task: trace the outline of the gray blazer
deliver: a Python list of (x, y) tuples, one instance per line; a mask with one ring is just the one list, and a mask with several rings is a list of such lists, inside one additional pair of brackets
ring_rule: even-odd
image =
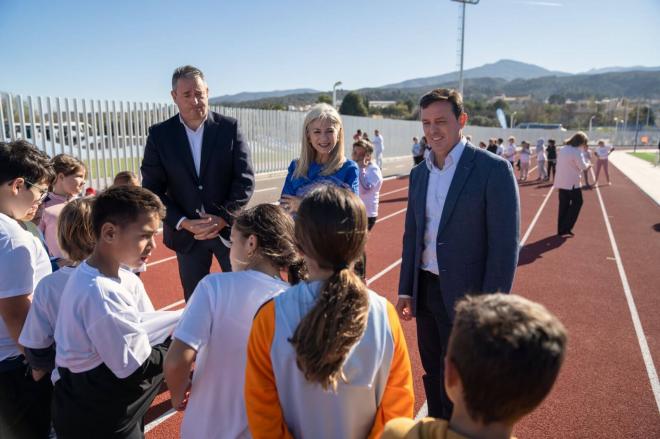
[[(436, 246), (441, 297), (428, 297), (427, 304), (431, 311), (440, 310), (444, 306), (453, 322), (455, 302), (466, 295), (472, 294), (510, 291), (518, 261), (520, 209), (518, 188), (512, 167), (509, 162), (496, 155), (467, 144), (457, 164), (457, 168), (449, 189), (440, 222)], [(399, 289), (399, 294), (412, 296), (413, 314), (417, 313), (418, 282), (423, 246), (427, 187), (430, 173), (425, 160), (410, 171), (408, 207), (406, 215)]]

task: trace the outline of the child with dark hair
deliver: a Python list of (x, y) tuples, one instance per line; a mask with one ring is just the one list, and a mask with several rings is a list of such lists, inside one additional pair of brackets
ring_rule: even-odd
[(50, 405), (51, 387), (49, 382), (37, 382), (32, 378), (25, 360), (23, 349), (17, 342), (30, 307), (30, 298), (40, 280), (51, 273), (51, 266), (47, 252), (41, 242), (19, 224), (20, 220), (34, 214), (46, 196), (53, 177), (53, 172), (49, 157), (24, 140), (8, 143), (0, 142), (0, 438), (46, 438), (50, 428)]
[(396, 416), (412, 416), (414, 404), (410, 361), (403, 333), (394, 307), (384, 298), (369, 290), (351, 267), (363, 253), (367, 234), (367, 218), (364, 206), (358, 196), (344, 189), (327, 186), (315, 190), (303, 199), (298, 210), (295, 225), (296, 244), (306, 263), (309, 274), (309, 282), (300, 282), (261, 307), (254, 320), (248, 344), (245, 395), (248, 424), (253, 438), (291, 437), (342, 438), (378, 437), (387, 421)]
[(60, 212), (66, 203), (80, 195), (85, 183), (86, 171), (86, 167), (83, 162), (72, 156), (65, 154), (58, 154), (53, 159), (53, 166), (56, 176), (49, 193), (44, 203), (44, 211), (39, 226), (44, 236), (46, 244), (51, 255), (55, 258), (62, 258), (63, 254), (57, 242), (57, 223)]
[(552, 176), (553, 182), (555, 177), (556, 171), (557, 155), (556, 142), (553, 138), (548, 140), (548, 145), (546, 150), (547, 154), (547, 180)]
[(53, 403), (53, 420), (58, 439), (88, 437), (92, 431), (97, 437), (143, 438), (143, 417), (162, 383), (162, 365), (169, 341), (153, 340), (145, 314), (154, 310), (139, 278), (120, 266), (136, 267), (147, 261), (155, 245), (154, 237), (166, 211), (158, 197), (146, 189), (126, 186), (107, 189), (94, 200), (91, 214), (92, 228), (96, 242), (90, 257), (79, 265), (70, 276), (62, 294), (55, 328), (56, 362), (60, 378), (55, 385)]
[[(249, 433), (243, 391), (245, 379), (246, 349), (252, 320), (260, 305), (291, 286), (280, 277), (280, 273), (289, 271), (289, 282), (296, 283), (303, 275), (304, 264), (295, 247), (293, 238), (294, 228), (293, 219), (281, 207), (268, 204), (261, 204), (240, 213), (232, 226), (230, 256), (232, 272), (207, 275), (197, 286), (173, 335), (173, 341), (165, 361), (164, 369), (174, 409), (186, 411), (181, 428), (181, 438), (243, 437)], [(194, 363), (194, 372), (191, 383), (191, 372)]]
[(511, 437), (513, 427), (520, 419), (534, 410), (550, 392), (559, 373), (565, 354), (567, 338), (565, 329), (559, 320), (541, 305), (515, 295), (500, 294), (466, 297), (456, 305), (456, 315), (445, 360), (445, 385), (447, 393), (454, 404), (454, 409), (449, 421), (431, 418), (426, 418), (418, 422), (408, 419), (397, 419), (390, 422), (385, 428), (382, 439), (466, 439), (490, 437)]
[(60, 213), (58, 228), (58, 242), (69, 264), (43, 278), (36, 287), (32, 300), (32, 304), (21, 333), (19, 340), (20, 344), (25, 347), (25, 353), (32, 370), (33, 377), (38, 380), (55, 369), (55, 359), (54, 330), (61, 298), (66, 283), (76, 267), (92, 253), (95, 241), (94, 235), (92, 231), (91, 212), (92, 200), (88, 198), (79, 198), (66, 204)]

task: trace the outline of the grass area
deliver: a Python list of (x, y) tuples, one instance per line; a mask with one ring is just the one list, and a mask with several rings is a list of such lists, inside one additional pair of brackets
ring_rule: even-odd
[(629, 154), (653, 164), (656, 164), (657, 160), (657, 153), (653, 152), (630, 152)]
[[(89, 174), (91, 179), (99, 178), (114, 177), (115, 174), (122, 170), (128, 170), (139, 169), (141, 162), (138, 158), (128, 158), (125, 160), (124, 158), (102, 159), (95, 159), (85, 160), (83, 156), (83, 160), (87, 165)], [(131, 159), (133, 162), (133, 168), (131, 165)], [(97, 164), (98, 166), (98, 172), (97, 169)]]

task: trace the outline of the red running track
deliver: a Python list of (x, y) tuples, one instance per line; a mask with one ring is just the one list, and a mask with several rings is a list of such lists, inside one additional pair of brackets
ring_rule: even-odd
[[(521, 421), (514, 432), (518, 438), (607, 438), (612, 437), (645, 438), (660, 437), (660, 388), (654, 396), (651, 382), (656, 365), (660, 364), (660, 299), (657, 288), (660, 283), (660, 208), (617, 170), (612, 169), (613, 185), (583, 192), (584, 206), (575, 229), (575, 237), (563, 240), (556, 237), (557, 194), (549, 184), (531, 182), (521, 183), (521, 238), (526, 236), (514, 285), (514, 292), (541, 303), (561, 318), (569, 332), (569, 347), (565, 365), (551, 394), (536, 411)], [(404, 216), (407, 200), (407, 178), (385, 181), (379, 216), (380, 220), (369, 236), (367, 274), (371, 279), (370, 287), (395, 303)], [(156, 308), (175, 304), (183, 298), (175, 259), (151, 265), (142, 278)], [(148, 439), (177, 438), (182, 414), (172, 412), (167, 391), (163, 389), (145, 418)], [(412, 360), (417, 413), (425, 401), (421, 379), (422, 371), (417, 348), (414, 322), (402, 322)], [(622, 265), (643, 333), (636, 332), (617, 261)], [(165, 246), (159, 246), (152, 258), (152, 263), (174, 256)], [(621, 259), (616, 260), (605, 217), (609, 220), (613, 238)], [(648, 355), (645, 363), (639, 343), (648, 345)], [(213, 271), (220, 268), (214, 263)]]

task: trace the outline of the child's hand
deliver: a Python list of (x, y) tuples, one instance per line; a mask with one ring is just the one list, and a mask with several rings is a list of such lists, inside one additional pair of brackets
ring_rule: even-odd
[(299, 207), (301, 202), (301, 198), (295, 196), (284, 194), (279, 201), (281, 206), (289, 213), (292, 214), (296, 213)]
[(43, 378), (47, 375), (48, 375), (48, 371), (41, 369), (31, 369), (32, 379), (36, 382), (40, 381)]
[(189, 383), (181, 399), (182, 400), (179, 400), (173, 396), (172, 397), (171, 402), (174, 409), (178, 411), (184, 411), (186, 408), (189, 401), (191, 385), (191, 381)]

